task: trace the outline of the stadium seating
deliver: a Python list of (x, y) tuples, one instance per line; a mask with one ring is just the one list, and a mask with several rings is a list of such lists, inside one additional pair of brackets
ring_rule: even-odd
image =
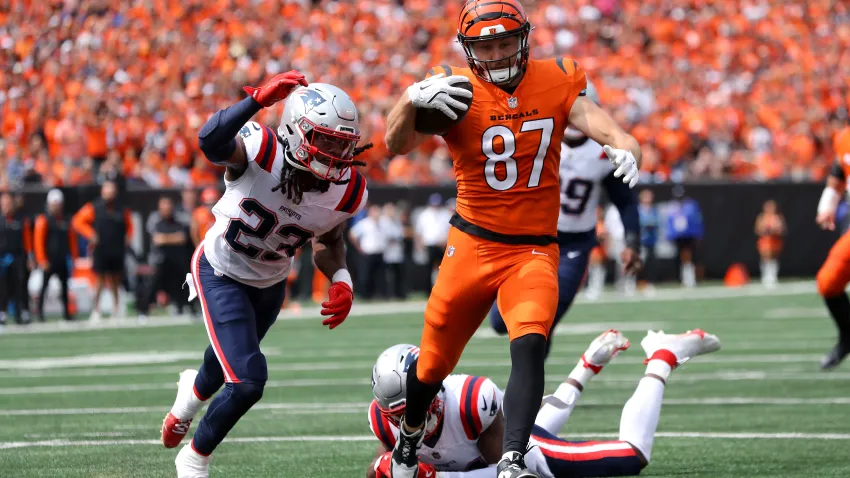
[[(377, 146), (366, 155), (371, 181), (406, 184), (451, 182), (445, 155), (436, 139), (405, 158), (392, 158), (383, 145), (385, 116), (400, 93), (435, 63), (466, 63), (455, 40), (455, 18), (462, 2), (417, 0), (308, 1), (190, 0), (181, 1), (13, 0), (0, 8), (0, 114), (3, 142), (0, 152), (0, 187), (38, 173), (44, 183), (70, 185), (91, 182), (94, 166), (105, 160), (118, 165), (129, 178), (156, 186), (206, 185), (217, 180), (219, 174), (197, 157), (195, 133), (209, 114), (241, 97), (241, 85), (255, 84), (277, 72), (297, 67), (312, 81), (330, 81), (349, 91), (361, 109), (364, 138)], [(822, 179), (830, 166), (832, 134), (846, 121), (850, 97), (850, 8), (846, 2), (823, 0), (781, 2), (773, 0), (575, 0), (571, 1), (525, 0), (533, 26), (532, 57), (571, 56), (581, 63), (599, 88), (605, 107), (644, 144), (646, 168), (655, 178)], [(257, 120), (276, 125), (279, 108), (262, 112)]]

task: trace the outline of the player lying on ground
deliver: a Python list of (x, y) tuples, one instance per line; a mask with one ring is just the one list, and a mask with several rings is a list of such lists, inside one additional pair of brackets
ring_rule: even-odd
[[(569, 478), (591, 476), (620, 476), (637, 475), (649, 462), (667, 380), (673, 368), (694, 357), (719, 350), (720, 343), (717, 337), (699, 330), (673, 335), (650, 331), (640, 344), (648, 357), (646, 372), (632, 396), (626, 403), (621, 416), (619, 440), (572, 442), (558, 438), (585, 386), (618, 353), (630, 347), (628, 340), (616, 330), (609, 330), (594, 339), (574, 369), (553, 395), (545, 396), (537, 415), (530, 442), (532, 446), (524, 458), (529, 470), (545, 478)], [(504, 431), (501, 390), (488, 378), (463, 375), (451, 375), (443, 381), (441, 390), (430, 406), (426, 422), (426, 436), (419, 452), (418, 478), (497, 478), (496, 464), (502, 455), (502, 435)], [(406, 403), (405, 376), (420, 351), (414, 346), (404, 344), (391, 347), (379, 356), (372, 375), (374, 400), (367, 411), (370, 427), (380, 442), (376, 458), (367, 470), (367, 478), (391, 478), (391, 452), (398, 438), (398, 428)]]
[[(505, 389), (505, 402), (512, 411), (505, 420), (504, 456), (499, 466), (504, 478), (533, 478), (523, 461), (545, 382), (545, 347), (558, 304), (558, 263), (557, 226), (560, 207), (559, 167), (561, 140), (569, 123), (603, 146), (610, 160), (616, 164), (615, 175), (633, 187), (639, 180), (640, 144), (586, 96), (586, 73), (570, 58), (529, 59), (530, 23), (519, 0), (467, 0), (461, 8), (458, 20), (458, 40), (467, 55), (467, 67), (444, 65), (431, 69), (428, 78), (410, 85), (388, 115), (385, 140), (391, 153), (406, 154), (434, 134), (442, 134), (452, 156), (458, 191), (456, 213), (452, 218), (446, 251), (425, 311), (419, 359), (414, 373), (408, 374), (408, 403), (393, 461), (393, 478), (414, 478), (417, 468), (417, 449), (421, 446), (427, 410), (445, 378), (453, 371), (466, 345), (496, 301), (510, 337), (511, 374)], [(444, 119), (426, 122), (429, 127), (416, 125), (419, 117)]]
[[(347, 94), (335, 86), (319, 83), (308, 86), (302, 74), (293, 71), (279, 75), (260, 88), (245, 87), (250, 97), (213, 115), (199, 133), (200, 148), (211, 162), (226, 166), (225, 193), (212, 210), (217, 219), (192, 257), (190, 288), (199, 297), (210, 342), (199, 371), (184, 371), (179, 378), (177, 398), (162, 427), (162, 442), (167, 448), (176, 447), (188, 431), (195, 413), (224, 385), (224, 390), (213, 398), (192, 439), (175, 458), (179, 478), (207, 478), (210, 455), (237, 422), (262, 396), (268, 374), (266, 360), (258, 345), (279, 314), (285, 296), (285, 282), (295, 251), (312, 239), (315, 264), (332, 282), (321, 314), (329, 317), (323, 323), (333, 329), (346, 319), (353, 302), (352, 281), (345, 264), (344, 224), (366, 204), (366, 184), (362, 176), (352, 168), (360, 136), (356, 107)], [(287, 98), (278, 130), (248, 120), (261, 109)]]
[[(565, 129), (561, 147), (560, 161), (561, 207), (558, 219), (557, 236), (560, 253), (558, 269), (558, 302), (552, 325), (552, 331), (570, 308), (587, 272), (589, 282), (594, 278), (594, 270), (588, 271), (591, 251), (598, 245), (596, 211), (601, 199), (601, 190), (605, 191), (609, 199), (618, 209), (625, 233), (625, 247), (621, 255), (624, 270), (628, 274), (634, 274), (640, 270), (640, 230), (637, 194), (614, 175), (616, 166), (610, 161), (602, 146), (571, 125)], [(500, 336), (509, 333), (506, 324), (495, 302), (490, 312), (490, 325)], [(586, 97), (598, 105), (600, 101), (594, 85), (588, 79), (586, 91)], [(546, 346), (547, 357), (551, 346), (552, 337), (550, 333)], [(601, 279), (604, 284), (604, 268)]]

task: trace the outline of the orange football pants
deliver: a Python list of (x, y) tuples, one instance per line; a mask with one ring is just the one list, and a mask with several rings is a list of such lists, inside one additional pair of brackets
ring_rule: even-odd
[(844, 292), (846, 286), (850, 280), (850, 232), (842, 235), (830, 250), (827, 258), (817, 274), (817, 284), (819, 292), (823, 297), (828, 298), (839, 295)]
[(529, 334), (538, 334), (548, 337), (558, 303), (558, 285), (557, 276), (559, 249), (557, 244), (542, 246), (502, 244), (470, 235), (452, 227), (449, 233), (446, 252), (443, 257), (436, 280), (425, 311), (425, 321), (417, 367), (417, 376), (423, 383), (439, 383), (453, 371), (467, 343), (485, 318), (495, 299), (504, 319), (511, 340)]

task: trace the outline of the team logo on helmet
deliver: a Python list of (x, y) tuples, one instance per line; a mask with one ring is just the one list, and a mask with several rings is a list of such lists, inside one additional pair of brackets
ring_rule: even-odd
[(308, 89), (304, 88), (297, 92), (304, 105), (305, 109), (305, 113), (308, 113), (320, 105), (326, 102), (325, 98), (315, 90)]

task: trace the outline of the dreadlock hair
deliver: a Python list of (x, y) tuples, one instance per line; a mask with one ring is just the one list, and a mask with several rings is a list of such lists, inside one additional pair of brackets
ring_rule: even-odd
[[(280, 176), (279, 184), (272, 189), (273, 192), (279, 190), (283, 193), (295, 204), (300, 204), (302, 200), (304, 192), (317, 191), (321, 193), (327, 192), (330, 186), (331, 181), (321, 179), (309, 172), (291, 166), (288, 161), (285, 161)], [(373, 147), (373, 143), (368, 143), (354, 149), (352, 157), (356, 157), (363, 152)], [(361, 161), (353, 161), (351, 166), (364, 166), (367, 164)], [(338, 184), (346, 184), (351, 180), (347, 180), (335, 182)], [(285, 147), (285, 154), (290, 154), (289, 149)]]

